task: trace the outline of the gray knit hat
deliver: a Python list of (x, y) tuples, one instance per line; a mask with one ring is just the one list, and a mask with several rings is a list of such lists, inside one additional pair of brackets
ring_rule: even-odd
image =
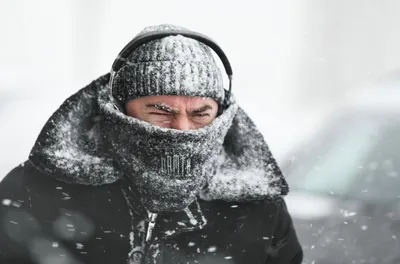
[[(176, 95), (209, 97), (215, 99), (218, 103), (222, 103), (224, 98), (223, 80), (221, 72), (214, 59), (211, 49), (204, 44), (193, 39), (179, 35), (167, 37), (149, 42), (144, 44), (132, 52), (125, 62), (125, 64), (117, 73), (114, 80), (113, 91), (113, 97), (123, 104), (130, 100), (143, 96), (158, 95)], [(145, 28), (138, 36), (154, 31), (183, 30), (188, 31), (188, 29), (171, 25), (160, 25)]]

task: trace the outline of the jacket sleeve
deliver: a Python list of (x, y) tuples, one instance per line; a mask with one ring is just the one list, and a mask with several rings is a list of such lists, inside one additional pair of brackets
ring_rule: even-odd
[(29, 251), (29, 241), (35, 236), (38, 231), (38, 227), (36, 222), (32, 218), (28, 208), (24, 205), (24, 201), (29, 201), (29, 187), (24, 185), (24, 183), (22, 179), (25, 171), (23, 164), (10, 172), (0, 183), (0, 263), (9, 264), (24, 264), (37, 263), (32, 260)]
[(289, 213), (285, 202), (283, 198), (278, 201), (279, 205), (279, 211), (276, 224), (275, 223), (274, 235), (268, 258), (265, 264), (301, 264), (303, 259), (303, 251), (299, 241), (296, 234), (291, 217)]

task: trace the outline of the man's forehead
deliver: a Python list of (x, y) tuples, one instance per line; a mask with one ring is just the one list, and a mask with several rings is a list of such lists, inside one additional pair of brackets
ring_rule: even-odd
[(147, 105), (158, 104), (164, 104), (170, 106), (176, 106), (199, 107), (207, 105), (211, 105), (217, 104), (215, 100), (211, 98), (205, 97), (199, 97), (177, 96), (145, 96), (147, 97), (143, 97), (142, 101)]

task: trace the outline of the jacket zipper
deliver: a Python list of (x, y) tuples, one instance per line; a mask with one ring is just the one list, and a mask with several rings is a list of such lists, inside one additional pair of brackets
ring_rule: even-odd
[(158, 215), (159, 214), (155, 213), (150, 212), (148, 213), (149, 221), (147, 228), (146, 237), (146, 242), (149, 242), (152, 236), (152, 233), (155, 226), (156, 219)]

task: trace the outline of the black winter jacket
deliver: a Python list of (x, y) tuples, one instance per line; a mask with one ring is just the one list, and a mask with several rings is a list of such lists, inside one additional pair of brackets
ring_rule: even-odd
[[(245, 185), (246, 194), (262, 194), (261, 199), (239, 199), (235, 201), (223, 198), (228, 187), (221, 188), (220, 197), (208, 200), (198, 199), (182, 212), (159, 213), (151, 237), (147, 242), (144, 238), (149, 230), (149, 216), (142, 204), (135, 189), (135, 182), (125, 180), (124, 173), (107, 154), (107, 149), (101, 140), (105, 133), (101, 129), (101, 97), (109, 92), (106, 86), (109, 76), (105, 75), (67, 99), (45, 125), (31, 153), (29, 160), (9, 173), (0, 183), (0, 263), (30, 263), (45, 264), (68, 263), (111, 264), (140, 263), (173, 264), (177, 263), (284, 264), (300, 264), (302, 260), (302, 251), (283, 198), (289, 189), (261, 134), (243, 110), (239, 109), (224, 142), (225, 152), (238, 161), (249, 162), (234, 174), (235, 181)], [(251, 184), (247, 184), (241, 172), (249, 174), (248, 168), (263, 172)], [(143, 261), (137, 261), (142, 256)], [(78, 157), (85, 157), (82, 161)]]
[[(104, 263), (111, 264), (128, 263), (128, 255), (131, 249), (130, 238), (132, 216), (129, 213), (128, 207), (121, 190), (122, 180), (112, 184), (95, 187), (91, 186), (68, 184), (56, 180), (36, 170), (30, 163), (26, 162), (9, 173), (0, 185), (0, 253), (0, 263), (92, 263), (97, 264)], [(161, 263), (228, 263), (245, 264), (249, 263), (272, 264), (300, 264), (302, 260), (302, 251), (284, 201), (272, 201), (241, 203), (230, 203), (222, 201), (199, 202), (208, 222), (204, 229), (184, 232), (158, 241), (161, 246)], [(155, 234), (166, 224), (165, 219), (174, 219), (174, 213), (165, 213), (158, 218), (155, 228)]]

